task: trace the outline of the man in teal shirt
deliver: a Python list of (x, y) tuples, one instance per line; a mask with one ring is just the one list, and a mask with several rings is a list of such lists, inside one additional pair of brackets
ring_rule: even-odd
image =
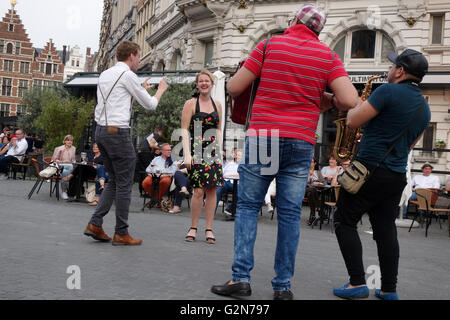
[(395, 223), (400, 199), (406, 183), (406, 167), (408, 154), (428, 126), (431, 115), (429, 107), (421, 93), (419, 85), (428, 69), (428, 62), (421, 53), (407, 48), (399, 57), (393, 51), (387, 55), (393, 64), (388, 73), (388, 82), (375, 90), (368, 100), (360, 103), (349, 111), (347, 117), (349, 127), (354, 128), (364, 126), (364, 134), (356, 158), (371, 171), (382, 161), (385, 154), (414, 118), (407, 131), (379, 167), (356, 194), (351, 194), (341, 189), (334, 218), (336, 235), (350, 278), (349, 283), (333, 290), (334, 294), (342, 298), (350, 299), (365, 298), (370, 294), (365, 281), (365, 271), (362, 259), (362, 248), (357, 229), (357, 224), (364, 213), (368, 212), (373, 231), (373, 237), (377, 244), (381, 275), (381, 290), (376, 290), (375, 294), (378, 298), (388, 300), (398, 300), (396, 289), (399, 255), (399, 248)]

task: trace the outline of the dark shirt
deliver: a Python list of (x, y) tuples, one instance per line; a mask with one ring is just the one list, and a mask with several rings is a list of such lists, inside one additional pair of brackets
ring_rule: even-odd
[(372, 165), (377, 165), (391, 146), (403, 131), (409, 124), (425, 100), (425, 105), (413, 124), (409, 128), (407, 133), (402, 138), (387, 157), (381, 167), (397, 172), (402, 173), (406, 172), (407, 161), (411, 146), (415, 141), (429, 125), (431, 114), (429, 107), (422, 94), (418, 86), (410, 83), (405, 82), (397, 84), (385, 84), (377, 88), (368, 99), (369, 102), (379, 113), (376, 117), (369, 121), (364, 128), (363, 137), (358, 151), (357, 158), (362, 161)]

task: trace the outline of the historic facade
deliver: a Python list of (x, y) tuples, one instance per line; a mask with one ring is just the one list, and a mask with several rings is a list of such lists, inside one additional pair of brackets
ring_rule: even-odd
[[(105, 9), (106, 18), (104, 15), (105, 24), (110, 20), (109, 33), (105, 32), (105, 39), (100, 39), (100, 41), (105, 41), (104, 50), (102, 53), (104, 54), (104, 60), (105, 64), (102, 69), (103, 70), (113, 65), (117, 62), (116, 55), (117, 46), (121, 41), (126, 40), (135, 41), (135, 30), (137, 11), (137, 0), (114, 0), (112, 1), (105, 1)], [(107, 7), (106, 3), (112, 7)]]
[(43, 87), (57, 85), (62, 82), (63, 78), (64, 66), (51, 39), (45, 48), (40, 50), (33, 48), (20, 17), (12, 7), (5, 16), (0, 23), (0, 81), (1, 85), (0, 98), (0, 123), (6, 124), (9, 123), (8, 119), (26, 111), (21, 103), (22, 98), (26, 90), (34, 85)]
[(66, 81), (76, 73), (81, 72), (83, 72), (85, 68), (84, 67), (85, 62), (82, 53), (80, 52), (80, 48), (77, 44), (73, 47), (68, 49), (68, 55), (65, 62), (64, 75), (64, 79), (63, 77), (64, 82)]
[[(386, 52), (390, 50), (401, 52), (407, 47), (423, 52), (430, 64), (429, 73), (423, 81), (423, 91), (430, 104), (432, 111), (431, 125), (417, 147), (434, 148), (436, 142), (442, 141), (448, 145), (450, 135), (450, 4), (444, 0), (380, 0), (376, 1), (330, 0), (313, 1), (327, 12), (328, 21), (319, 38), (340, 55), (356, 87), (361, 91), (369, 76), (389, 71), (390, 64), (386, 59)], [(145, 64), (155, 71), (166, 70), (197, 70), (206, 67), (212, 71), (220, 70), (229, 75), (233, 73), (239, 61), (245, 59), (258, 42), (270, 36), (284, 32), (290, 19), (302, 4), (298, 1), (248, 0), (153, 0), (140, 3), (152, 2), (150, 11), (138, 19), (137, 26), (147, 26), (151, 34), (145, 38), (150, 48), (150, 53), (145, 49)], [(414, 168), (419, 168), (426, 160), (435, 164), (435, 170), (450, 170), (450, 153), (434, 151), (414, 151)], [(334, 142), (335, 128), (333, 121), (339, 114), (327, 113), (322, 116), (318, 131), (318, 142), (328, 146)], [(227, 121), (227, 128), (239, 129), (241, 127)], [(326, 147), (321, 154), (327, 154)], [(375, 82), (374, 88), (380, 84)], [(142, 43), (142, 36), (138, 37)]]

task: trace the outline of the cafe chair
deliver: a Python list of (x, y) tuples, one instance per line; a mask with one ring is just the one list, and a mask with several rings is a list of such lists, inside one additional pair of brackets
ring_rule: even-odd
[[(450, 208), (438, 208), (434, 207), (436, 203), (437, 199), (436, 194), (433, 190), (421, 188), (415, 190), (417, 197), (419, 206), (418, 209), (420, 211), (425, 212), (425, 237), (427, 237), (429, 227), (431, 224), (433, 216), (438, 218), (441, 230), (442, 228), (440, 217), (442, 216), (446, 216), (449, 218)], [(418, 215), (416, 213), (410, 227), (408, 232), (410, 232), (415, 221)], [(450, 235), (450, 223), (449, 225), (449, 237)]]
[(18, 171), (21, 170), (23, 175), (23, 180), (25, 180), (27, 173), (27, 171), (28, 167), (32, 166), (31, 159), (33, 158), (37, 158), (39, 154), (23, 154), (21, 160), (19, 163), (11, 163), (10, 166), (10, 177), (15, 180)]
[(59, 201), (59, 191), (60, 187), (59, 187), (61, 179), (61, 173), (59, 169), (57, 174), (51, 177), (47, 178), (43, 178), (39, 175), (40, 171), (39, 164), (43, 165), (44, 168), (48, 166), (50, 164), (47, 162), (39, 162), (37, 159), (33, 158), (31, 160), (32, 165), (35, 169), (36, 179), (37, 179), (30, 192), (28, 195), (28, 199), (30, 199), (37, 187), (36, 195), (40, 191), (42, 184), (46, 181), (50, 181), (50, 198), (54, 192), (58, 201)]
[(320, 219), (320, 230), (324, 220), (323, 218), (327, 219), (327, 223), (331, 225), (331, 232), (333, 232), (333, 227), (334, 223), (333, 222), (334, 214), (337, 208), (336, 206), (337, 200), (339, 195), (340, 185), (336, 186), (333, 186), (335, 187), (329, 189), (329, 191), (324, 194), (325, 200), (324, 202), (325, 210), (324, 209), (325, 216)]

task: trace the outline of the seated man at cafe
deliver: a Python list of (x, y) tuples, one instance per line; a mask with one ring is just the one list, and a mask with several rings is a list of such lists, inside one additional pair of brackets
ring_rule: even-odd
[[(159, 185), (158, 195), (156, 200), (157, 202), (157, 207), (161, 209), (161, 202), (162, 198), (168, 191), (172, 181), (172, 178), (177, 170), (179, 164), (171, 159), (171, 147), (168, 143), (164, 143), (161, 147), (161, 155), (154, 158), (148, 167), (146, 168), (147, 176), (142, 183), (142, 186), (146, 193), (152, 197), (153, 197), (153, 187), (154, 183), (158, 183)], [(150, 207), (155, 203), (151, 202), (147, 205)]]
[[(232, 193), (233, 189), (233, 185), (234, 181), (233, 178), (239, 178), (238, 169), (239, 163), (241, 159), (242, 155), (242, 151), (234, 148), (232, 155), (232, 159), (226, 162), (223, 168), (224, 185), (216, 187), (216, 197), (217, 195), (216, 210), (217, 210), (218, 205), (223, 196), (228, 193)], [(227, 207), (224, 211), (228, 216), (232, 216), (232, 203), (230, 202)], [(237, 202), (237, 199), (234, 200)]]
[(141, 196), (143, 193), (142, 182), (146, 176), (143, 172), (155, 157), (161, 155), (160, 149), (160, 145), (162, 142), (162, 137), (164, 132), (163, 128), (155, 127), (154, 132), (146, 136), (140, 143), (137, 149), (137, 154), (136, 167), (139, 173), (139, 189)]
[[(417, 201), (417, 196), (415, 190), (420, 188), (431, 189), (440, 189), (440, 180), (438, 176), (432, 174), (433, 167), (430, 163), (425, 163), (421, 169), (423, 174), (416, 175), (412, 180), (412, 188), (413, 192), (409, 200), (412, 201)], [(405, 205), (403, 209), (404, 217), (406, 217), (407, 209), (407, 205)]]
[(11, 163), (19, 163), (26, 152), (28, 148), (28, 144), (24, 136), (24, 132), (19, 128), (15, 133), (17, 134), (15, 136), (11, 136), (11, 140), (5, 148), (4, 146), (3, 152), (5, 152), (5, 157), (0, 158), (0, 180), (8, 179), (8, 173), (9, 167)]

